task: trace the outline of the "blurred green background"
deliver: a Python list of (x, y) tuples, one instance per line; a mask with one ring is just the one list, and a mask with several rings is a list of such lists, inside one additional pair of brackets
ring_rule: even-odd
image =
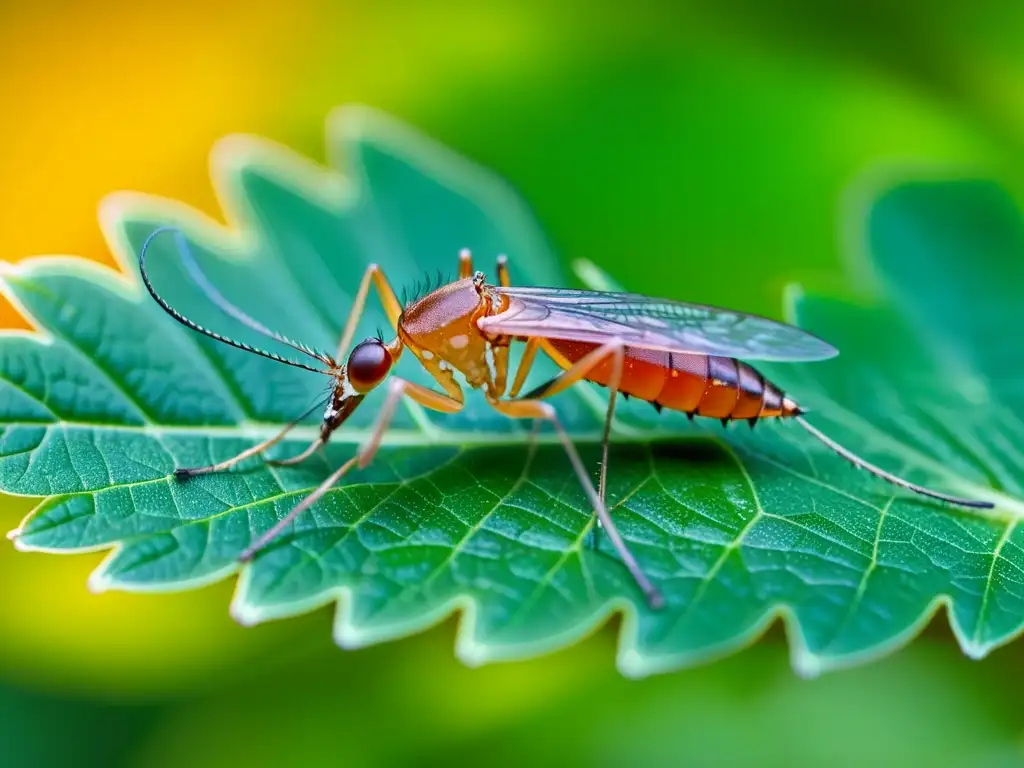
[[(0, 173), (0, 258), (13, 260), (41, 253), (74, 253), (111, 264), (96, 222), (95, 205), (108, 192), (126, 187), (176, 197), (220, 217), (207, 178), (207, 152), (217, 137), (236, 131), (263, 134), (322, 161), (324, 116), (337, 104), (358, 101), (389, 111), (508, 178), (530, 202), (562, 257), (588, 256), (629, 288), (779, 316), (786, 283), (842, 287), (859, 222), (855, 204), (874, 177), (896, 173), (993, 176), (1019, 193), (1024, 174), (1024, 5), (1018, 0), (978, 0), (968, 3), (798, 0), (606, 3), (214, 2), (151, 4), (37, 1), (0, 3)], [(632, 683), (613, 671), (614, 625), (575, 648), (536, 661), (468, 670), (452, 659), (454, 620), (416, 639), (345, 653), (331, 645), (329, 611), (249, 630), (228, 619), (229, 583), (178, 596), (90, 595), (84, 584), (101, 555), (62, 557), (19, 553), (0, 547), (0, 765), (399, 765), (432, 763), (650, 765), (1014, 765), (1024, 761), (1024, 720), (1017, 693), (1024, 647), (1010, 646), (977, 663), (960, 656), (942, 614), (913, 646), (868, 667), (801, 682), (789, 670), (784, 632), (776, 628), (754, 648), (708, 667)], [(29, 505), (3, 498), (0, 524), (13, 528)], [(0, 305), (0, 325), (24, 326), (11, 307)]]

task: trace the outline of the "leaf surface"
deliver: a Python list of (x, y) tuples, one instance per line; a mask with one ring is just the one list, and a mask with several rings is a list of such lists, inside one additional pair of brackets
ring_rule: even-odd
[[(986, 516), (929, 502), (854, 471), (795, 427), (776, 423), (724, 432), (633, 402), (624, 405), (611, 461), (609, 497), (618, 526), (644, 569), (665, 594), (667, 608), (652, 613), (603, 537), (591, 548), (593, 518), (560, 448), (544, 430), (531, 447), (528, 427), (494, 415), (473, 392), (463, 413), (449, 417), (402, 408), (375, 463), (332, 491), (240, 574), (232, 615), (249, 624), (337, 602), (335, 639), (348, 648), (417, 632), (462, 608), (457, 653), (468, 662), (529, 656), (566, 645), (624, 611), (618, 663), (625, 674), (640, 675), (702, 661), (749, 643), (778, 615), (789, 624), (795, 668), (808, 674), (877, 655), (907, 640), (943, 604), (964, 651), (977, 657), (1019, 633), (1024, 612), (1021, 512), (1024, 370), (1012, 330), (1024, 321), (1024, 228), (1018, 208), (990, 183), (907, 183), (888, 192), (871, 208), (863, 263), (873, 297), (801, 295), (792, 302), (793, 319), (843, 351), (831, 362), (765, 368), (829, 434), (877, 464), (944, 491), (994, 500), (997, 508)], [(179, 225), (207, 276), (232, 302), (288, 336), (332, 352), (366, 264), (379, 262), (396, 286), (455, 270), (458, 250), (469, 246), (486, 272), (499, 252), (509, 254), (516, 285), (568, 284), (528, 209), (500, 181), (379, 114), (345, 109), (332, 118), (328, 138), (334, 169), (319, 168), (265, 141), (235, 137), (217, 145), (212, 173), (230, 225), (227, 229), (174, 202), (135, 194), (115, 195), (102, 208), (101, 224), (126, 273), (120, 276), (76, 258), (39, 258), (3, 270), (4, 290), (38, 327), (38, 333), (0, 336), (0, 489), (45, 498), (16, 534), (19, 548), (64, 552), (114, 548), (92, 580), (93, 589), (169, 590), (207, 583), (235, 573), (238, 554), (350, 455), (365, 437), (383, 393), (373, 393), (323, 454), (296, 468), (274, 468), (256, 459), (229, 473), (175, 481), (172, 469), (225, 459), (275, 431), (323, 393), (327, 379), (232, 350), (177, 326), (144, 293), (136, 276), (140, 244), (158, 225)], [(171, 237), (151, 250), (153, 281), (173, 305), (206, 326), (259, 345), (264, 340), (219, 314), (186, 278)], [(604, 391), (580, 386), (554, 401), (590, 466), (596, 467)], [(316, 414), (272, 455), (299, 453), (317, 432)], [(372, 297), (359, 334), (386, 329), (386, 318)], [(593, 265), (580, 263), (579, 275), (595, 289), (613, 286)], [(398, 371), (415, 381), (431, 383), (407, 354)]]

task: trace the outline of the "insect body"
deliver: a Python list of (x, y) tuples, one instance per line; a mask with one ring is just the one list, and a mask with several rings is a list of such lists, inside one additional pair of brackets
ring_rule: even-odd
[[(759, 419), (800, 415), (801, 409), (779, 389), (750, 366), (734, 358), (629, 347), (624, 347), (621, 378), (617, 391), (649, 402), (659, 410), (663, 408), (684, 412), (690, 417), (699, 416), (719, 419), (726, 423), (733, 420), (746, 420), (753, 426)], [(541, 344), (544, 350), (563, 367), (567, 368), (598, 348), (596, 344), (553, 339)], [(608, 359), (596, 366), (585, 378), (608, 387), (616, 376), (614, 360)]]
[[(323, 354), (272, 331), (231, 304), (207, 280), (190, 255), (180, 231), (174, 230), (187, 271), (204, 293), (227, 314), (260, 333), (297, 350), (319, 365), (295, 361), (223, 336), (192, 322), (168, 304), (153, 288), (144, 265), (148, 246), (165, 228), (154, 232), (141, 249), (140, 269), (145, 286), (160, 306), (180, 323), (221, 342), (276, 361), (329, 376), (333, 380), (319, 434), (307, 449), (292, 458), (270, 462), (278, 465), (299, 463), (325, 444), (370, 391), (389, 379), (387, 396), (364, 446), (239, 556), (248, 561), (354, 468), (366, 467), (374, 456), (403, 396), (431, 410), (453, 413), (463, 408), (464, 395), (456, 373), (471, 387), (482, 390), (490, 406), (510, 418), (547, 420), (553, 426), (601, 526), (652, 606), (662, 605), (662, 594), (650, 583), (618, 533), (604, 501), (609, 441), (616, 396), (619, 392), (652, 402), (655, 406), (723, 420), (790, 418), (845, 459), (885, 480), (924, 495), (968, 507), (992, 507), (991, 503), (951, 497), (913, 484), (872, 465), (831, 440), (804, 419), (799, 406), (743, 360), (806, 361), (830, 358), (838, 352), (825, 342), (797, 328), (752, 315), (630, 294), (545, 288), (511, 287), (505, 258), (497, 259), (497, 284), (489, 284), (482, 273), (474, 271), (468, 250), (461, 253), (458, 278), (403, 307), (383, 273), (375, 264), (366, 269), (335, 355)], [(595, 486), (548, 399), (581, 380), (594, 381), (609, 388), (599, 485)], [(372, 285), (396, 334), (390, 342), (370, 337), (352, 348), (345, 363), (339, 363), (349, 347)], [(226, 469), (279, 443), (309, 410), (274, 436), (223, 462), (203, 467), (177, 469), (179, 479)], [(394, 364), (408, 350), (440, 386), (440, 392), (390, 374)], [(563, 369), (559, 375), (524, 395), (519, 395), (539, 351), (546, 353)], [(509, 349), (513, 341), (526, 346), (509, 388)]]

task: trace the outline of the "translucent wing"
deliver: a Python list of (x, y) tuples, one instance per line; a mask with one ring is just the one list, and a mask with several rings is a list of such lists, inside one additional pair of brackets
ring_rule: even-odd
[(490, 333), (514, 336), (552, 338), (598, 343), (617, 338), (634, 347), (766, 361), (812, 361), (834, 357), (839, 352), (826, 342), (798, 328), (761, 317), (712, 307), (653, 298), (637, 294), (537, 287), (493, 287), (493, 291), (509, 300), (507, 311), (479, 320), (479, 326)]

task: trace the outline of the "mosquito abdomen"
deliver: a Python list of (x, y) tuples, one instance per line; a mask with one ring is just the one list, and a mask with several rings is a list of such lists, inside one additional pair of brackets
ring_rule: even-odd
[[(733, 358), (627, 347), (625, 351), (625, 363), (619, 391), (632, 397), (645, 400), (658, 407), (721, 420), (775, 418), (795, 416), (801, 412), (797, 405), (752, 367)], [(589, 343), (551, 339), (547, 342), (557, 354), (552, 355), (564, 368), (599, 346)], [(586, 378), (591, 381), (607, 386), (614, 375), (610, 358), (596, 366)]]

